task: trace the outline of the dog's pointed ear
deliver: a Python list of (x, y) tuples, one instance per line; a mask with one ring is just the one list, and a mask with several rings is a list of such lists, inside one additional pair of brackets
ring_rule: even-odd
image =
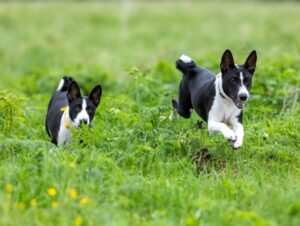
[(67, 96), (69, 103), (76, 99), (76, 98), (80, 98), (81, 96), (80, 89), (78, 85), (75, 81), (72, 81), (69, 86), (68, 89)]
[(98, 85), (94, 87), (89, 96), (89, 99), (93, 102), (96, 107), (99, 105), (102, 93), (102, 89), (101, 85)]
[(223, 55), (221, 59), (220, 68), (222, 73), (224, 73), (231, 69), (232, 69), (236, 66), (233, 65), (235, 65), (233, 56), (230, 50), (227, 49), (223, 54)]
[(244, 66), (252, 75), (254, 72), (256, 67), (257, 55), (256, 51), (254, 49), (249, 55), (247, 59), (244, 64)]

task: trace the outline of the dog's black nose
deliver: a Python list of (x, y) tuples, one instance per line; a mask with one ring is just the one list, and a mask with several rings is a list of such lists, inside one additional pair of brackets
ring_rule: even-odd
[(248, 97), (248, 95), (244, 93), (240, 93), (242, 94), (239, 94), (239, 99), (242, 101), (246, 101)]
[(84, 124), (87, 125), (88, 121), (86, 119), (82, 119), (81, 121), (80, 119), (80, 124)]

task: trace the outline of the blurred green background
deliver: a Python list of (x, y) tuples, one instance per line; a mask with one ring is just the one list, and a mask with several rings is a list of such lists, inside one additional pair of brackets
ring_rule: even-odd
[[(299, 151), (300, 111), (299, 105), (300, 65), (300, 4), (294, 1), (126, 1), (3, 1), (0, 5), (0, 225), (227, 225), (300, 225), (300, 155)], [(245, 109), (245, 144), (239, 151), (233, 151), (221, 136), (208, 137), (205, 123), (201, 124), (195, 113), (190, 120), (180, 119), (172, 124), (167, 120), (171, 111), (170, 100), (176, 96), (181, 75), (175, 68), (174, 63), (182, 53), (189, 55), (200, 65), (218, 73), (221, 56), (225, 49), (231, 49), (237, 63), (242, 64), (253, 49), (258, 51), (258, 61), (250, 100)], [(103, 97), (91, 130), (73, 131), (72, 144), (65, 148), (56, 148), (49, 141), (44, 128), (45, 114), (49, 100), (63, 75), (73, 75), (86, 95), (97, 83), (103, 85)], [(208, 148), (209, 156), (202, 161), (197, 153), (200, 148)], [(85, 140), (85, 146), (78, 143), (81, 139)]]

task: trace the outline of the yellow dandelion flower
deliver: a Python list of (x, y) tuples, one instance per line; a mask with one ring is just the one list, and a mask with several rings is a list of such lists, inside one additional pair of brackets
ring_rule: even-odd
[(57, 209), (59, 206), (58, 202), (54, 201), (51, 203), (51, 207), (54, 209)]
[(76, 217), (75, 222), (74, 221), (75, 225), (79, 225), (78, 226), (82, 224), (82, 222), (83, 222), (81, 217)]
[(88, 199), (87, 197), (83, 197), (82, 199), (81, 197), (80, 204), (87, 204), (89, 200)]
[(31, 198), (30, 205), (30, 206), (34, 207), (37, 206), (37, 201), (34, 197), (32, 200)]
[(6, 190), (8, 193), (12, 193), (13, 191), (13, 185), (11, 184), (7, 184), (6, 186)]
[(22, 202), (21, 202), (17, 204), (17, 208), (20, 210), (24, 210), (25, 208), (25, 204)]
[(69, 167), (70, 169), (74, 169), (75, 167), (75, 163), (73, 162), (69, 162)]
[(77, 191), (74, 189), (70, 189), (69, 192), (70, 198), (75, 199), (77, 198)]
[(48, 191), (48, 195), (53, 197), (56, 196), (57, 192), (55, 188), (49, 188)]

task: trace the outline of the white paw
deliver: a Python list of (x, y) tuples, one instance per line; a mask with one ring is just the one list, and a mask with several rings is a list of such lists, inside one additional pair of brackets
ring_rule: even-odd
[(224, 137), (231, 142), (235, 142), (237, 139), (237, 137), (235, 133), (231, 130), (230, 130), (224, 134)]

